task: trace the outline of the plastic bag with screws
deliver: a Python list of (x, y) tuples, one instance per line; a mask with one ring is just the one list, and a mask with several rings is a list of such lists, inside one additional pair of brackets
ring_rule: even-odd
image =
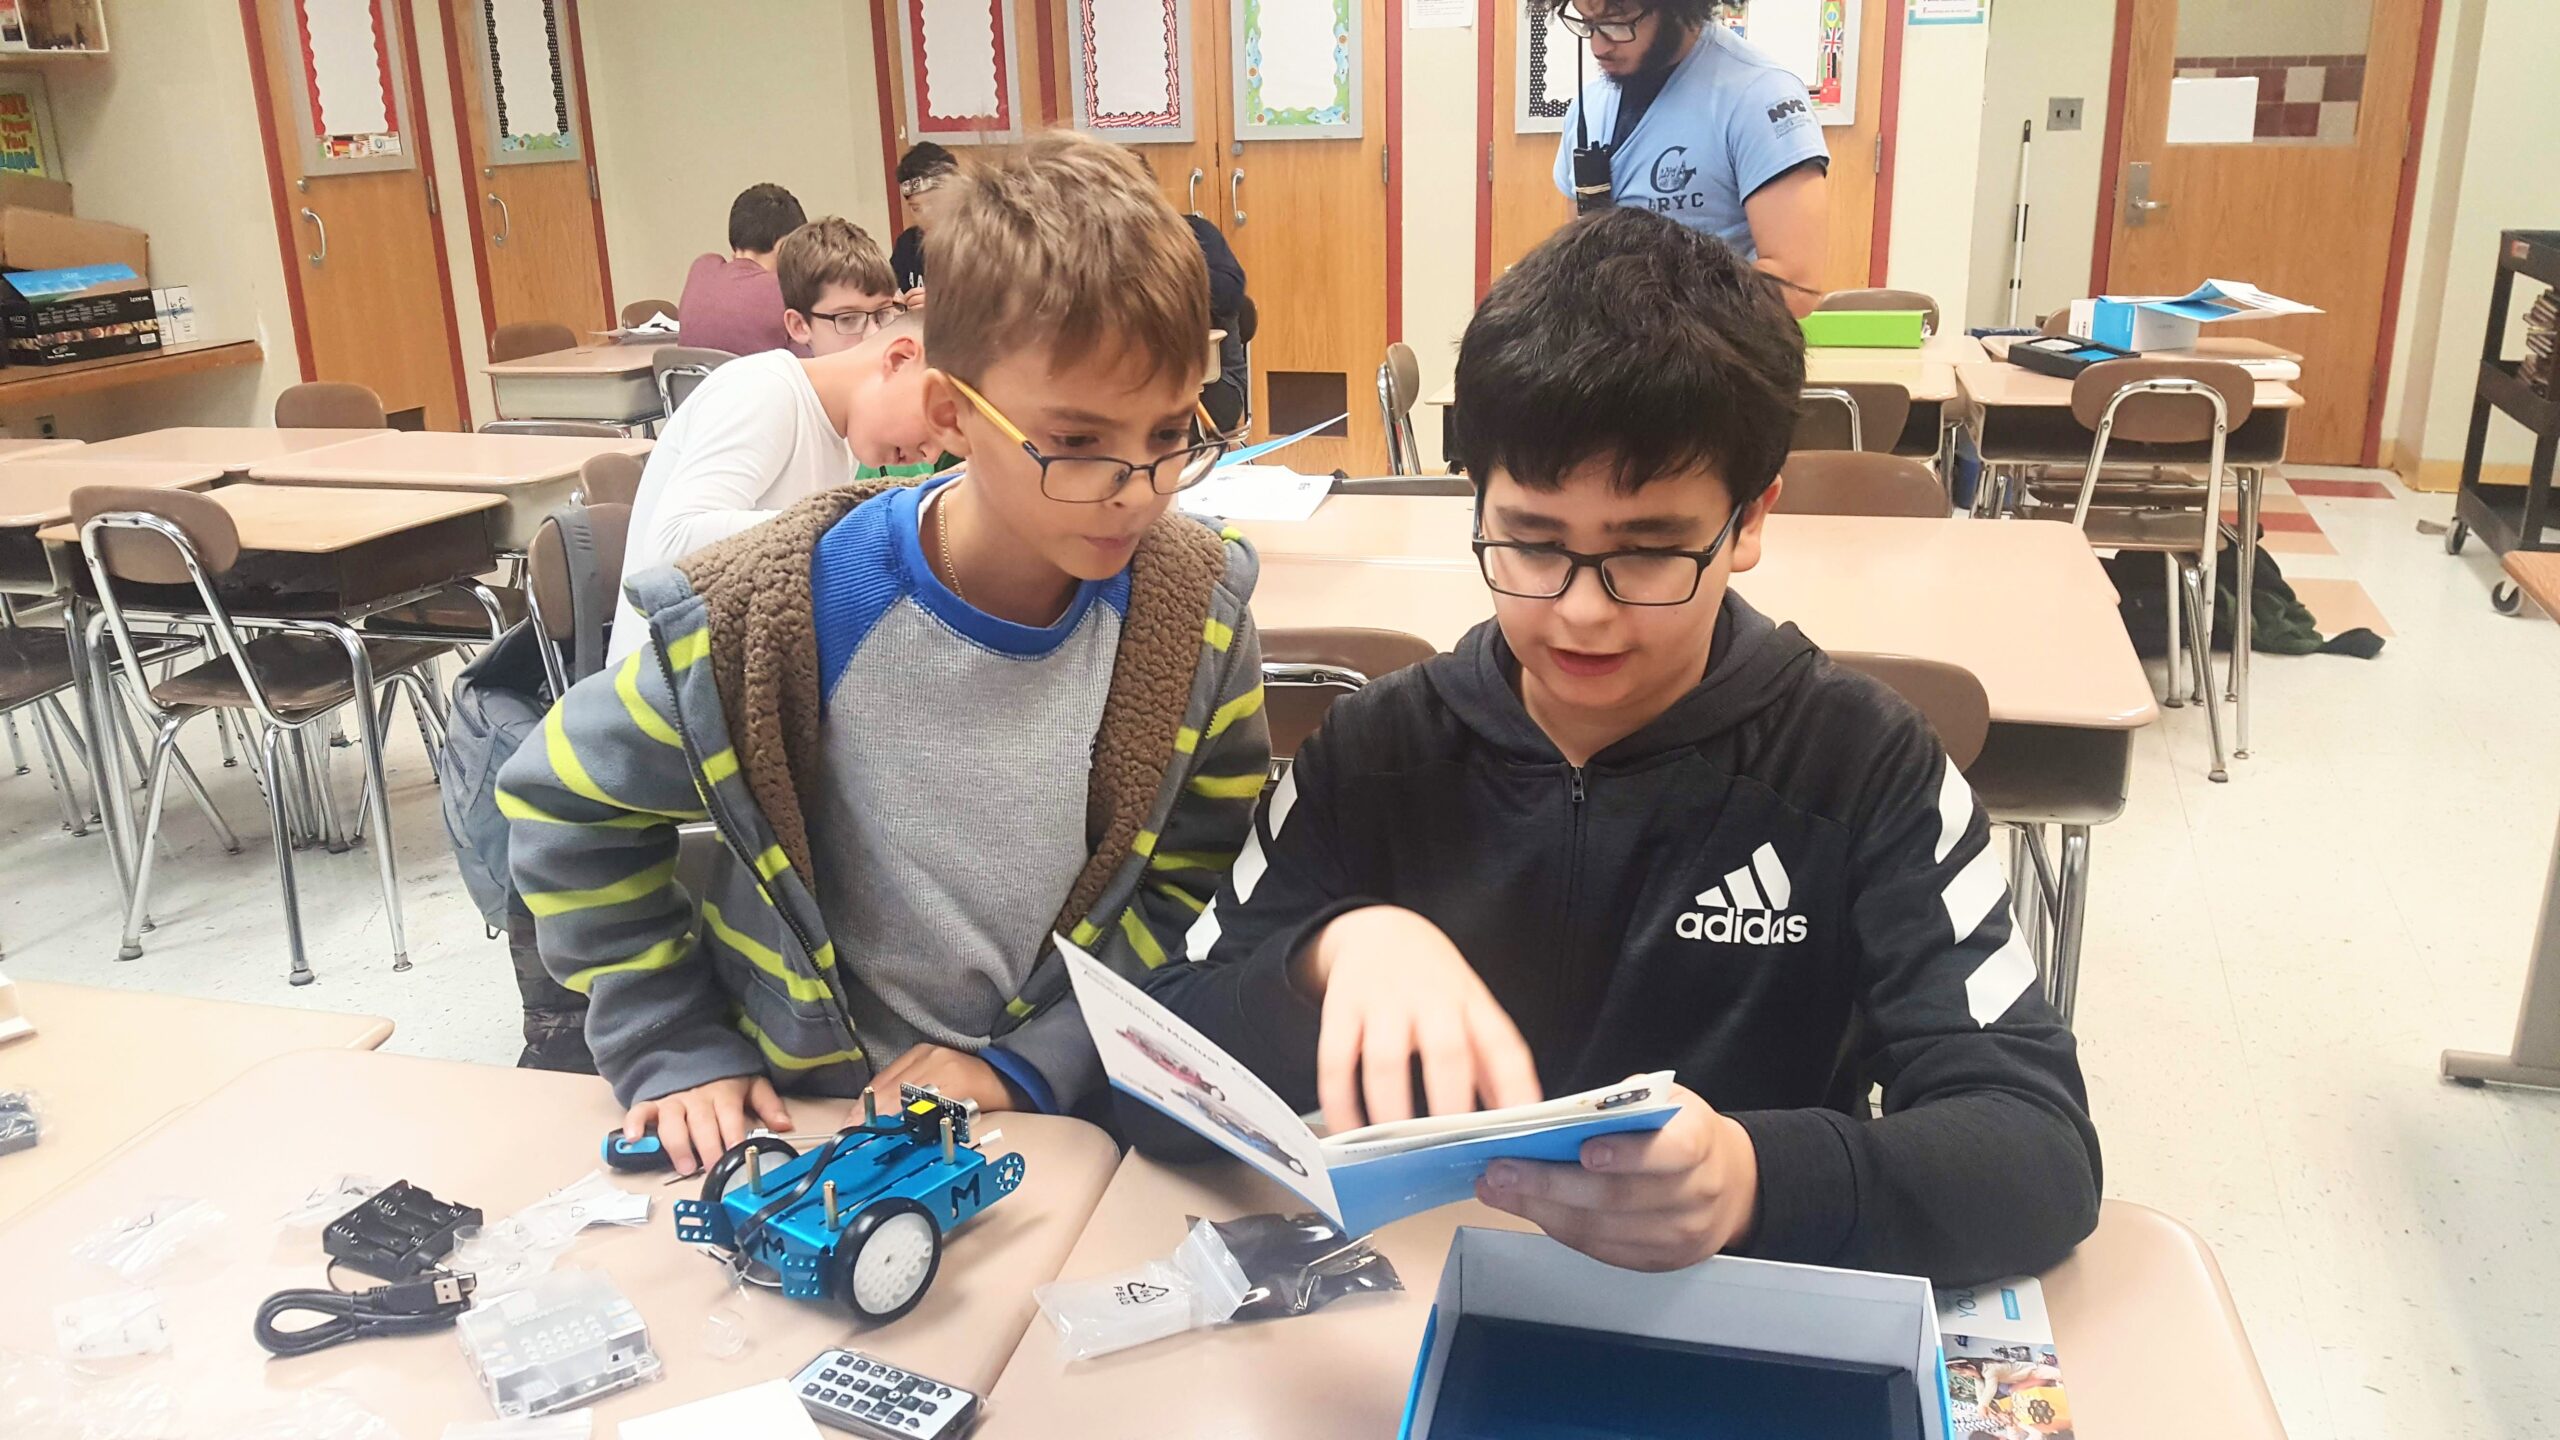
[(1399, 1291), (1403, 1288), (1391, 1262), (1374, 1248), (1367, 1237), (1347, 1241), (1340, 1229), (1317, 1213), (1285, 1214), (1261, 1213), (1211, 1225), (1246, 1275), (1250, 1289), (1232, 1318), (1239, 1322), (1304, 1314), (1351, 1294)]
[(652, 1205), (646, 1192), (623, 1191), (600, 1170), (591, 1171), (579, 1180), (517, 1211), (510, 1219), (522, 1222), (530, 1231), (537, 1245), (566, 1245), (576, 1234), (591, 1225), (645, 1225)]
[(39, 1094), (30, 1090), (0, 1090), (0, 1156), (32, 1148), (42, 1140), (46, 1130), (43, 1104)]
[(1068, 1360), (1098, 1357), (1197, 1328), (1223, 1323), (1233, 1315), (1248, 1290), (1246, 1276), (1211, 1225), (1196, 1221), (1169, 1260), (1151, 1261), (1134, 1270), (1088, 1280), (1061, 1281), (1035, 1288), (1034, 1295), (1042, 1314), (1058, 1332)]
[(143, 1378), (102, 1378), (84, 1373), (79, 1367), (42, 1355), (0, 1352), (0, 1435), (66, 1440), (175, 1440), (180, 1433), (176, 1399), (165, 1387)]
[(571, 1246), (566, 1238), (548, 1243), (519, 1217), (508, 1217), (483, 1226), (458, 1228), (452, 1248), (441, 1267), (453, 1273), (475, 1276), (478, 1296), (482, 1303), (521, 1288), (549, 1272)]
[(129, 1282), (145, 1280), (225, 1221), (224, 1213), (204, 1201), (164, 1196), (137, 1213), (119, 1217), (74, 1245), (73, 1256), (107, 1267)]
[(170, 1340), (158, 1292), (146, 1289), (131, 1289), (92, 1296), (59, 1304), (52, 1313), (57, 1345), (63, 1355), (77, 1362), (159, 1353), (169, 1348)]

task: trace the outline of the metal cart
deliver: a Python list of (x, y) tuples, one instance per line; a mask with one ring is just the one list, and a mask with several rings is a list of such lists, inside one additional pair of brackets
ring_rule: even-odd
[[(2540, 394), (2522, 378), (2519, 363), (2502, 358), (2515, 278), (2520, 274), (2560, 290), (2560, 231), (2507, 231), (2502, 234), (2481, 365), (2469, 429), (2454, 520), (2445, 538), (2448, 554), (2458, 554), (2474, 530), (2498, 553), (2560, 549), (2545, 539), (2545, 526), (2553, 522), (2552, 485), (2556, 457), (2560, 457), (2560, 397)], [(2485, 486), (2480, 479), (2493, 407), (2523, 426), (2537, 437), (2526, 486)], [(2492, 591), (2492, 605), (2504, 614), (2516, 614), (2523, 598), (2515, 582), (2502, 580)]]

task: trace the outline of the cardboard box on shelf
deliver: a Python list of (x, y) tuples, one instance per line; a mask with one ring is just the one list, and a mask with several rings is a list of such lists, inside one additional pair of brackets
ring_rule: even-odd
[(73, 188), (67, 181), (0, 169), (0, 207), (18, 207), (51, 212), (67, 216), (73, 213)]
[(13, 270), (51, 270), (106, 265), (123, 265), (139, 277), (149, 276), (149, 237), (143, 230), (19, 205), (0, 207), (0, 265)]
[(117, 264), (41, 271), (19, 271), (0, 277), (0, 327), (5, 329), (7, 362), (12, 365), (51, 365), (152, 350), (163, 344), (150, 287), (129, 267)]

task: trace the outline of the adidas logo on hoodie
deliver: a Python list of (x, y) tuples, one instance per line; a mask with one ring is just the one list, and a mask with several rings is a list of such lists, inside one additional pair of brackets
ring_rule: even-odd
[(1764, 842), (1752, 855), (1749, 864), (1729, 872), (1721, 881), (1696, 895), (1694, 903), (1702, 908), (1681, 915), (1675, 927), (1680, 938), (1732, 944), (1770, 945), (1798, 943), (1806, 938), (1809, 923), (1806, 916), (1786, 913), (1792, 882), (1772, 846)]

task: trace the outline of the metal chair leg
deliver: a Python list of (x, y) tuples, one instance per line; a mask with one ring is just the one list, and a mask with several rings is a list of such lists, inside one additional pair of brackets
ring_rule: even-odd
[(54, 736), (52, 718), (40, 707), (34, 713), (38, 744), (50, 781), (61, 807), (64, 827), (76, 837), (85, 837), (88, 831), (85, 821), (86, 802), (80, 796)]
[(125, 911), (118, 960), (136, 960), (143, 954), (139, 935), (147, 926), (146, 911), (148, 892), (163, 815), (169, 760), (174, 750), (177, 732), (183, 720), (167, 716), (157, 728), (146, 771), (143, 829), (137, 851), (135, 883)]
[(182, 783), (216, 834), (227, 854), (238, 854), (241, 847), (237, 835), (221, 814), (185, 756), (181, 751), (173, 754), (173, 763)]
[[(2209, 623), (2202, 593), (2202, 572), (2197, 566), (2181, 565), (2180, 574), (2186, 589), (2186, 617), (2190, 642), (2205, 665), (2209, 666), (2209, 636), (2204, 627)], [(2219, 709), (2213, 687), (2206, 685), (2201, 702), (2207, 718), (2212, 760), (2209, 779), (2216, 783), (2226, 783), (2228, 776), (2220, 725)]]
[(328, 851), (333, 854), (341, 854), (352, 848), (355, 842), (348, 832), (345, 819), (335, 797), (330, 746), (336, 743), (334, 737), (328, 745), (306, 745), (306, 756), (315, 785), (321, 835)]
[(229, 711), (216, 710), (215, 715), (216, 727), (222, 755), (223, 768), (234, 768), (239, 764), (233, 737)]
[(2264, 472), (2251, 467), (2240, 471), (2239, 540), (2239, 567), (2234, 647), (2227, 671), (2228, 695), (2235, 712), (2235, 759), (2246, 759), (2251, 755), (2249, 681), (2253, 647), (2254, 576), (2259, 548), (2259, 531)]
[(2166, 616), (2168, 642), (2165, 683), (2161, 704), (2166, 708), (2179, 708), (2185, 703), (2186, 688), (2182, 672), (2182, 656), (2186, 639), (2183, 628), (2179, 560), (2174, 554), (2163, 552), (2161, 556), (2164, 566), (2167, 593)]
[(281, 727), (269, 727), (261, 739), (261, 764), (276, 857), (290, 958), (289, 983), (296, 986), (310, 984), (315, 978), (307, 963), (293, 871), (291, 824), (287, 814), (284, 743), (287, 732)]
[(374, 723), (372, 706), (376, 684), (362, 638), (345, 626), (334, 629), (350, 659), (356, 691), (356, 711), (365, 766), (366, 786), (374, 817), (374, 849), (376, 853), (394, 957), (394, 972), (410, 970), (399, 891), (394, 839), (391, 829), (382, 731)]
[(16, 776), (30, 774), (14, 713), (0, 718), (0, 723), (5, 725), (11, 760)]
[[(86, 836), (88, 823), (103, 823), (101, 805), (102, 793), (98, 776), (98, 763), (88, 738), (74, 722), (58, 696), (46, 698), (39, 713), (39, 720), (46, 722), (40, 729), (39, 742), (51, 742), (56, 731), (69, 741), (69, 757), (76, 761), (89, 779), (90, 792), (86, 806), (86, 822), (73, 824), (74, 836)], [(46, 753), (58, 757), (61, 751), (49, 748)], [(71, 798), (78, 800), (76, 789)], [(69, 773), (66, 769), (63, 773), (67, 781)]]
[(2061, 868), (2054, 949), (2052, 1002), (2066, 1028), (2073, 1022), (2087, 904), (2090, 867), (2091, 828), (2086, 825), (2061, 825)]

